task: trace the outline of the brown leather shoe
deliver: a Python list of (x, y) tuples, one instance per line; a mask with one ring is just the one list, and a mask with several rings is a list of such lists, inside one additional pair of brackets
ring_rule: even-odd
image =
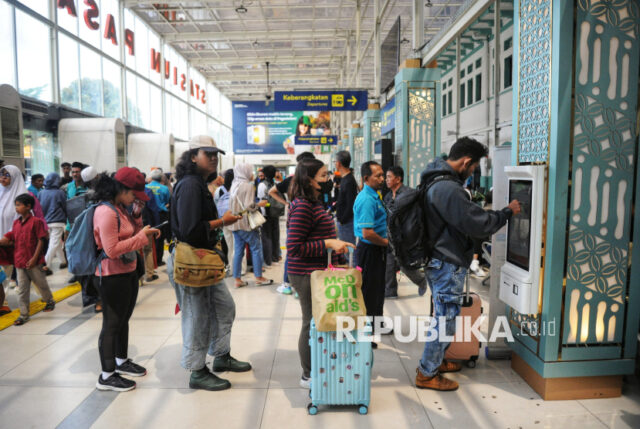
[(423, 375), (418, 369), (415, 383), (417, 388), (425, 389), (429, 389), (441, 391), (452, 391), (457, 390), (459, 386), (457, 382), (448, 379), (439, 374), (431, 377), (427, 377)]
[(439, 373), (456, 372), (460, 371), (462, 367), (461, 363), (451, 361), (444, 359), (441, 365), (439, 366), (438, 371)]

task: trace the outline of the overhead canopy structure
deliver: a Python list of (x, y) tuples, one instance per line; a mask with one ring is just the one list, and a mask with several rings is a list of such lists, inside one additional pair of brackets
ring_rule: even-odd
[[(375, 85), (374, 70), (376, 14), (379, 18), (379, 32), (383, 39), (398, 17), (402, 19), (400, 58), (408, 58), (412, 52), (412, 11), (415, 6), (424, 7), (424, 34), (418, 40), (427, 42), (453, 18), (465, 1), (460, 0), (326, 0), (321, 2), (312, 0), (205, 0), (200, 1), (152, 0), (126, 0), (125, 5), (135, 11), (144, 19), (230, 99), (240, 100), (263, 99), (269, 83), (272, 90), (351, 88), (374, 90)], [(267, 82), (266, 62), (270, 62), (270, 82)]]

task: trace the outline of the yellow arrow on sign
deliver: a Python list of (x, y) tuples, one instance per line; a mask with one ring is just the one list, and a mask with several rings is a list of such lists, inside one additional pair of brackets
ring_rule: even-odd
[(347, 101), (351, 103), (353, 107), (357, 102), (357, 99), (352, 94), (352, 97), (347, 100)]

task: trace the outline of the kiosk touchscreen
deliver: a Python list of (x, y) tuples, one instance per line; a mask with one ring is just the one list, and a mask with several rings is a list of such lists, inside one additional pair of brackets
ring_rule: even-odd
[(542, 229), (544, 211), (545, 191), (545, 166), (518, 166), (505, 168), (508, 180), (508, 201), (519, 200), (521, 207), (521, 212), (517, 215), (512, 216), (508, 223), (506, 261), (501, 270), (500, 293), (500, 299), (518, 312), (524, 314), (536, 314), (538, 310), (538, 301), (541, 263)]

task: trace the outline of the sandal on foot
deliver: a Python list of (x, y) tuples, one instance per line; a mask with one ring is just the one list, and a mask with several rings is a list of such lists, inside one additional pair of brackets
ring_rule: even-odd
[(248, 285), (248, 282), (244, 281), (243, 281), (239, 283), (235, 283), (235, 287), (238, 288), (244, 287)]
[(13, 324), (16, 326), (24, 325), (28, 320), (29, 319), (21, 316), (19, 318), (15, 320)]
[(267, 279), (263, 281), (256, 281), (256, 285), (259, 286), (265, 286), (273, 284), (275, 282), (271, 279)]

